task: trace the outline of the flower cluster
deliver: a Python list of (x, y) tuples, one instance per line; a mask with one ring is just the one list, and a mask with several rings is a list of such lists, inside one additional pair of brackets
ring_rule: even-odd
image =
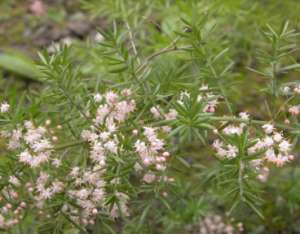
[[(50, 131), (46, 126), (42, 126), (36, 127), (34, 125), (31, 121), (25, 121), (24, 126), (16, 129), (11, 132), (12, 133), (7, 132), (2, 134), (9, 138), (8, 149), (14, 150), (18, 149), (22, 150), (19, 156), (19, 161), (30, 166), (34, 168), (38, 167), (42, 164), (49, 161), (52, 155), (53, 149), (54, 148), (53, 143), (58, 140), (56, 136), (52, 136)], [(51, 121), (47, 121), (46, 125), (50, 125)]]
[[(122, 91), (121, 96), (114, 92), (110, 91), (102, 95), (98, 93), (94, 95), (94, 100), (97, 105), (96, 112), (89, 129), (82, 131), (81, 135), (83, 140), (87, 141), (90, 146), (90, 150), (89, 157), (92, 163), (82, 172), (80, 172), (80, 168), (75, 167), (70, 174), (74, 181), (76, 188), (70, 191), (69, 194), (82, 209), (81, 220), (83, 224), (87, 224), (88, 219), (92, 224), (99, 207), (101, 208), (108, 209), (104, 203), (106, 182), (104, 178), (106, 170), (107, 158), (114, 155), (121, 155), (125, 153), (119, 140), (121, 136), (119, 129), (121, 123), (125, 121), (128, 117), (135, 109), (135, 101), (129, 98), (131, 94), (130, 90), (126, 89)], [(115, 195), (119, 199), (120, 206), (114, 205), (110, 212), (112, 217), (117, 217), (121, 211), (122, 214), (128, 215), (127, 204), (128, 197), (125, 193), (116, 192)]]
[(237, 222), (236, 227), (229, 222), (228, 223), (219, 215), (207, 215), (202, 221), (200, 225), (200, 229), (199, 233), (202, 234), (225, 234), (242, 233), (244, 230), (243, 225), (242, 223), (238, 223)]
[(282, 92), (287, 95), (291, 95), (289, 94), (295, 95), (299, 95), (300, 93), (300, 85), (298, 84), (289, 84), (291, 85), (286, 85), (282, 88)]
[[(4, 186), (1, 190), (0, 203), (1, 201), (0, 216), (0, 228), (2, 229), (6, 229), (12, 227), (20, 222), (23, 218), (25, 214), (25, 208), (27, 207), (27, 203), (23, 200), (22, 199), (19, 194), (18, 189), (21, 185), (21, 181), (14, 175), (12, 175), (7, 178), (7, 185)], [(2, 182), (5, 178), (1, 178)]]
[[(299, 97), (300, 93), (300, 84), (296, 83), (291, 83), (287, 85), (282, 87), (282, 93), (287, 96), (291, 96), (290, 99), (287, 100), (286, 104), (290, 102), (290, 101), (296, 97)], [(300, 105), (298, 104), (292, 104), (287, 107), (287, 112), (291, 114), (293, 116), (299, 116), (300, 114)], [(287, 119), (286, 121), (288, 121)]]
[(260, 151), (264, 151), (264, 156), (262, 159), (279, 167), (284, 165), (286, 163), (294, 159), (294, 157), (291, 153), (291, 145), (288, 140), (284, 138), (283, 134), (275, 130), (274, 126), (270, 124), (266, 124), (261, 127), (263, 128), (266, 135), (265, 137), (261, 139), (257, 139), (257, 140), (256, 144), (248, 149), (248, 152), (251, 156), (251, 154), (255, 154)]
[(56, 179), (52, 181), (48, 178), (51, 176), (45, 172), (40, 172), (40, 174), (35, 183), (32, 187), (31, 184), (27, 184), (28, 190), (28, 192), (32, 194), (35, 202), (35, 206), (41, 210), (44, 206), (46, 201), (53, 198), (55, 195), (64, 191), (64, 186), (65, 186), (63, 182)]
[[(0, 210), (0, 228), (3, 229), (7, 229), (16, 225), (22, 220), (26, 212), (26, 210), (25, 212), (26, 204), (25, 202), (21, 202), (16, 205), (12, 205), (11, 203), (7, 203), (2, 206)], [(3, 192), (6, 194), (7, 194), (7, 192)], [(1, 196), (1, 200), (3, 199)], [(13, 195), (14, 194), (10, 195), (13, 196)]]
[[(49, 161), (52, 155), (53, 149), (53, 143), (57, 141), (57, 137), (51, 134), (50, 130), (45, 126), (41, 126), (35, 127), (31, 121), (25, 121), (24, 126), (15, 129), (10, 132), (6, 131), (2, 131), (1, 135), (9, 139), (8, 144), (8, 149), (13, 150), (21, 150), (21, 153), (19, 155), (19, 161), (33, 168), (39, 167), (42, 164)], [(51, 121), (46, 121), (46, 125), (50, 125)]]
[(298, 116), (300, 113), (300, 105), (293, 105), (295, 106), (290, 106), (288, 110), (289, 113), (294, 116)]
[(216, 140), (215, 140), (213, 144), (213, 148), (216, 150), (216, 154), (219, 158), (224, 159), (224, 158), (228, 159), (232, 159), (236, 157), (237, 157), (238, 153), (238, 148), (234, 145), (230, 144), (226, 144), (218, 139)]
[[(61, 211), (72, 221), (84, 226), (94, 224), (97, 216), (100, 212), (114, 218), (129, 215), (129, 197), (124, 190), (119, 189), (123, 178), (108, 171), (115, 166), (114, 159), (125, 160), (124, 156), (133, 155), (132, 161), (134, 166), (132, 172), (138, 172), (143, 171), (142, 182), (151, 183), (160, 178), (165, 181), (174, 181), (166, 176), (156, 176), (161, 172), (165, 171), (167, 158), (171, 155), (165, 148), (165, 143), (158, 135), (166, 131), (167, 125), (159, 128), (145, 127), (141, 130), (136, 129), (132, 130), (133, 136), (127, 139), (133, 140), (130, 147), (123, 145), (124, 135), (128, 133), (128, 129), (122, 127), (127, 125), (126, 121), (137, 107), (128, 88), (119, 93), (109, 91), (103, 94), (98, 93), (93, 96), (94, 104), (86, 113), (86, 120), (89, 121), (89, 126), (81, 131), (82, 144), (88, 146), (88, 158), (84, 166), (75, 164), (66, 167), (58, 156), (59, 147), (55, 145), (58, 141), (55, 130), (50, 127), (52, 121), (48, 120), (44, 125), (36, 126), (32, 121), (26, 121), (11, 131), (1, 131), (1, 135), (7, 139), (7, 150), (16, 152), (16, 165), (20, 165), (23, 169), (6, 177), (8, 185), (1, 190), (7, 197), (14, 200), (14, 205), (4, 203), (0, 215), (0, 227), (7, 228), (14, 225), (22, 219), (22, 210), (25, 206), (24, 199), (27, 206), (35, 209), (38, 214), (45, 214), (45, 218), (50, 218), (51, 212), (47, 212), (47, 207), (56, 199), (63, 196), (66, 201), (60, 201)], [(177, 114), (173, 108), (162, 117), (168, 120), (175, 119)], [(1, 112), (9, 111), (5, 103), (1, 107)], [(16, 216), (7, 215), (7, 210), (12, 211)], [(22, 199), (16, 199), (22, 192)], [(62, 129), (59, 124), (56, 129)], [(18, 178), (23, 178), (26, 183), (22, 181)]]
[(165, 170), (165, 166), (166, 158), (170, 156), (169, 152), (165, 151), (164, 150), (164, 142), (157, 137), (157, 134), (155, 129), (150, 127), (144, 127), (144, 135), (146, 139), (146, 142), (141, 140), (137, 140), (134, 145), (135, 149), (139, 156), (143, 165), (146, 166), (155, 165), (157, 170), (161, 170), (161, 171)]
[[(268, 164), (273, 164), (278, 167), (280, 167), (294, 159), (294, 157), (291, 153), (291, 145), (288, 140), (284, 138), (283, 134), (275, 130), (274, 126), (271, 124), (266, 124), (261, 127), (265, 135), (262, 137), (252, 137), (248, 130), (249, 129), (245, 121), (239, 125), (229, 125), (223, 129), (220, 135), (223, 140), (217, 139), (214, 142), (212, 146), (216, 152), (216, 156), (221, 159), (231, 160), (238, 157), (248, 160), (257, 173), (257, 178), (262, 181), (266, 181), (269, 173)], [(239, 115), (244, 121), (248, 120), (249, 116), (243, 113)], [(247, 138), (247, 143), (242, 143), (245, 148), (240, 148), (242, 140)], [(216, 130), (215, 133), (219, 133)]]
[(66, 194), (82, 209), (78, 210), (77, 207), (70, 204), (64, 206), (64, 212), (69, 214), (69, 216), (74, 222), (84, 224), (82, 225), (93, 224), (99, 209), (105, 207), (104, 203), (105, 195), (105, 187), (106, 183), (103, 178), (105, 171), (102, 166), (96, 165), (92, 167), (84, 170), (82, 170), (78, 167), (73, 167), (69, 175), (71, 179), (70, 182), (72, 185)]
[[(232, 143), (225, 143), (225, 142), (218, 139), (216, 139), (213, 143), (213, 145), (212, 145), (216, 152), (216, 155), (221, 159), (231, 159), (236, 158), (239, 152), (238, 147)], [(246, 123), (242, 123), (236, 126), (234, 125), (229, 125), (225, 127), (222, 131), (225, 137), (226, 136), (230, 136), (228, 137), (235, 136), (241, 136), (241, 135), (244, 131), (246, 127)], [(241, 112), (239, 115), (241, 119), (245, 121), (249, 120), (249, 116), (246, 112)]]

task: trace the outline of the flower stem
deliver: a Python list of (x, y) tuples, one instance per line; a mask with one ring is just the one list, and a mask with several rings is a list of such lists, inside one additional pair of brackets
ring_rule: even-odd
[(77, 141), (69, 143), (63, 145), (59, 145), (53, 148), (56, 150), (60, 150), (76, 146), (81, 145), (85, 143), (85, 141)]

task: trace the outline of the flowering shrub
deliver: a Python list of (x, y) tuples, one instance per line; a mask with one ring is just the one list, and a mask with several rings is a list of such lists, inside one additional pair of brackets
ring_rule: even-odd
[[(198, 12), (196, 18), (191, 16), (190, 8), (182, 2), (183, 17), (169, 36), (139, 29), (142, 23), (137, 20), (142, 15), (117, 16), (109, 23), (114, 28), (101, 31), (88, 43), (77, 42), (67, 46), (58, 46), (55, 51), (39, 53), (40, 61), (37, 65), (40, 75), (39, 84), (20, 94), (9, 90), (0, 100), (1, 153), (0, 170), (0, 228), (3, 233), (226, 233), (262, 233), (297, 232), (296, 220), (300, 213), (300, 191), (298, 162), (299, 146), (300, 84), (296, 81), (284, 79), (288, 73), (297, 72), (299, 66), (294, 55), (297, 34), (287, 22), (279, 28), (268, 26), (262, 30), (265, 41), (253, 45), (262, 47), (262, 52), (248, 64), (239, 64), (238, 51), (234, 41), (232, 48), (226, 47), (224, 40), (234, 40), (216, 25), (218, 32), (213, 32), (212, 19), (204, 12)], [(148, 41), (153, 34), (156, 41), (164, 40), (160, 49)], [(202, 8), (202, 3), (195, 3), (196, 10)], [(137, 4), (136, 8), (146, 14), (145, 10)], [(250, 80), (242, 85), (235, 81), (243, 82), (246, 78)], [(154, 14), (155, 8), (148, 11)]]

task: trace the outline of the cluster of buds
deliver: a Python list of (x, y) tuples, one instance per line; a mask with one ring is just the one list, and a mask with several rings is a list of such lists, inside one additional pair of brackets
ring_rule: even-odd
[[(64, 207), (64, 212), (69, 214), (69, 216), (72, 220), (85, 225), (90, 224), (94, 224), (96, 217), (98, 213), (98, 207), (103, 209), (104, 205), (105, 193), (105, 187), (106, 183), (103, 177), (104, 172), (105, 174), (105, 169), (102, 168), (102, 166), (94, 166), (93, 168), (89, 169), (82, 170), (78, 167), (73, 167), (69, 175), (71, 179), (71, 187), (67, 193), (70, 198), (77, 204), (77, 207), (69, 205)], [(78, 205), (82, 209), (78, 210)]]
[[(20, 150), (19, 157), (19, 161), (33, 168), (39, 167), (40, 165), (49, 161), (52, 155), (54, 144), (57, 140), (57, 136), (53, 135), (53, 130), (46, 128), (51, 124), (51, 120), (47, 120), (45, 126), (41, 126), (35, 127), (31, 121), (25, 121), (23, 126), (17, 128), (11, 131), (2, 131), (1, 134), (4, 137), (8, 139), (8, 150)], [(56, 162), (58, 159), (55, 159)]]
[(295, 116), (298, 116), (300, 113), (300, 105), (292, 105), (294, 106), (290, 106), (288, 109), (288, 111), (291, 115)]
[(121, 192), (116, 192), (115, 195), (117, 202), (113, 204), (113, 206), (111, 210), (110, 211), (110, 216), (113, 218), (118, 218), (120, 215), (121, 212), (123, 216), (129, 216), (128, 206), (128, 202), (129, 198), (126, 194)]
[(284, 138), (283, 134), (275, 130), (274, 126), (271, 124), (266, 124), (262, 126), (262, 127), (266, 135), (264, 138), (256, 140), (256, 144), (249, 148), (248, 147), (248, 152), (250, 155), (262, 151), (264, 156), (261, 160), (274, 164), (279, 167), (283, 166), (286, 163), (294, 159), (294, 157), (291, 153), (291, 145), (288, 140)]
[[(62, 193), (70, 202), (63, 202), (61, 211), (75, 222), (85, 226), (94, 224), (98, 213), (103, 212), (115, 219), (121, 215), (129, 216), (128, 206), (129, 198), (125, 191), (118, 191), (118, 184), (122, 180), (118, 176), (112, 177), (106, 177), (107, 169), (114, 165), (112, 159), (129, 154), (124, 150), (131, 150), (123, 146), (124, 135), (122, 126), (136, 108), (135, 102), (131, 97), (131, 92), (128, 88), (118, 94), (112, 91), (101, 94), (94, 94), (94, 106), (85, 114), (90, 123), (88, 127), (81, 132), (82, 139), (88, 144), (89, 152), (88, 163), (83, 167), (75, 165), (70, 168), (61, 167), (61, 160), (56, 156), (57, 152), (55, 144), (57, 140), (54, 129), (50, 128), (51, 121), (47, 120), (45, 125), (36, 126), (33, 122), (28, 121), (11, 131), (1, 131), (1, 135), (7, 139), (7, 149), (17, 152), (17, 159), (16, 163), (20, 163), (26, 172), (18, 172), (14, 175), (7, 176), (7, 181), (10, 187), (9, 196), (14, 196), (15, 202), (19, 195), (18, 191), (22, 192), (22, 196), (28, 203), (28, 207), (37, 209), (39, 214), (45, 214), (45, 218), (51, 218), (50, 214), (45, 213), (46, 207)], [(164, 149), (165, 142), (158, 137), (158, 131), (166, 132), (166, 128), (157, 128), (145, 127), (141, 135), (137, 129), (133, 130), (134, 150), (140, 157), (134, 157), (137, 166), (146, 168), (143, 181), (149, 183), (157, 179), (156, 173), (166, 170), (166, 160), (171, 154)], [(8, 219), (6, 215), (0, 213), (0, 227), (9, 227), (20, 221), (21, 216), (13, 219)], [(171, 120), (176, 118), (177, 112), (173, 109), (163, 115), (164, 119)], [(24, 184), (17, 178), (27, 176), (29, 172), (34, 172), (33, 176)], [(1, 103), (0, 113), (6, 113), (9, 109), (9, 104)], [(107, 203), (108, 191), (115, 197), (113, 204)], [(164, 175), (159, 178), (164, 181), (174, 181)], [(3, 212), (12, 208), (5, 204), (2, 208)], [(17, 208), (13, 213), (19, 214), (21, 209)], [(114, 188), (113, 193), (110, 188), (112, 184)], [(5, 188), (1, 191), (5, 193)], [(16, 202), (12, 203), (14, 207)], [(25, 207), (22, 202), (22, 208)]]
[(225, 142), (218, 140), (220, 139), (216, 139), (213, 144), (212, 146), (216, 151), (216, 155), (221, 159), (229, 159), (229, 160), (234, 158), (237, 157), (238, 153), (238, 149), (235, 145), (229, 144), (223, 143)]
[(164, 171), (166, 168), (166, 163), (167, 159), (170, 155), (170, 153), (164, 150), (164, 141), (158, 138), (155, 128), (148, 127), (144, 127), (144, 132), (143, 132), (145, 139), (145, 141), (138, 139), (135, 143), (134, 147), (140, 158), (143, 166), (148, 167), (152, 165), (155, 165), (156, 170), (160, 171)]
[[(238, 125), (227, 125), (222, 131), (222, 140), (216, 139), (212, 146), (216, 152), (216, 156), (221, 159), (231, 160), (239, 156), (251, 159), (249, 162), (252, 167), (257, 173), (257, 177), (260, 181), (265, 182), (269, 174), (269, 164), (273, 164), (279, 168), (288, 162), (292, 161), (294, 157), (291, 153), (291, 145), (287, 139), (285, 139), (282, 133), (275, 130), (274, 126), (271, 124), (266, 124), (261, 127), (265, 135), (262, 137), (251, 137), (249, 131), (244, 131), (248, 128), (246, 123), (249, 117), (246, 113), (241, 113), (239, 117), (246, 121)], [(248, 144), (245, 144), (246, 149), (244, 149), (240, 153), (239, 143), (242, 138), (247, 140)], [(248, 134), (245, 139), (244, 134)], [(214, 133), (218, 133), (217, 129)]]
[(236, 226), (232, 225), (229, 221), (228, 223), (224, 221), (224, 219), (219, 215), (208, 215), (201, 221), (200, 225), (200, 229), (199, 233), (202, 234), (226, 234), (243, 233), (244, 230), (243, 225), (242, 223), (237, 223)]
[[(6, 230), (18, 224), (23, 218), (25, 213), (26, 204), (25, 202), (21, 202), (16, 204), (7, 203), (3, 204), (1, 208), (0, 209), (0, 228)], [(0, 196), (0, 200), (3, 200), (2, 196), (1, 198)]]
[[(282, 90), (283, 94), (286, 95), (299, 96), (300, 94), (300, 85), (298, 84), (291, 84), (283, 87)], [(293, 116), (299, 116), (300, 114), (300, 106), (299, 104), (297, 105), (291, 105), (289, 106), (287, 111)]]
[[(70, 195), (83, 210), (81, 217), (81, 223), (85, 224), (94, 222), (95, 214), (98, 207), (107, 210), (104, 203), (106, 182), (103, 178), (106, 171), (106, 164), (107, 158), (113, 155), (123, 155), (123, 150), (122, 145), (119, 141), (121, 134), (118, 127), (124, 122), (135, 109), (135, 101), (130, 99), (131, 93), (130, 89), (126, 89), (121, 92), (121, 96), (111, 90), (103, 95), (98, 93), (94, 95), (94, 101), (97, 105), (95, 116), (92, 121), (93, 122), (87, 130), (83, 130), (81, 134), (82, 138), (90, 144), (90, 151), (89, 156), (92, 163), (80, 177), (79, 168), (74, 168), (71, 173), (74, 179), (75, 179), (76, 189), (69, 192)], [(121, 206), (115, 205), (110, 211), (111, 217), (116, 218), (120, 212), (124, 214), (128, 215), (127, 208), (127, 195), (116, 191), (116, 197), (120, 197), (120, 203), (124, 204)]]
[[(7, 177), (7, 185), (2, 188), (1, 191), (0, 202), (1, 206), (0, 211), (0, 228), (5, 229), (12, 227), (20, 222), (23, 218), (25, 213), (25, 209), (27, 206), (26, 202), (24, 202), (20, 196), (18, 191), (21, 187), (21, 182), (16, 175), (12, 175)], [(17, 176), (21, 176), (20, 172)], [(0, 179), (4, 180), (4, 177)]]
[[(216, 139), (213, 143), (213, 147), (216, 152), (216, 155), (221, 159), (228, 159), (228, 160), (236, 158), (238, 155), (239, 151), (237, 146), (233, 144), (229, 143), (225, 143), (225, 142), (218, 139)], [(243, 133), (247, 125), (244, 123), (242, 123), (238, 125), (229, 125), (225, 127), (222, 131), (223, 135), (231, 137), (232, 136), (241, 136)], [(245, 120), (245, 121), (249, 120), (249, 116), (246, 112), (241, 112), (239, 115), (241, 119)], [(215, 133), (218, 133), (217, 129), (216, 131), (215, 129)]]
[(32, 186), (27, 186), (30, 188), (29, 191), (32, 194), (35, 201), (35, 206), (41, 210), (44, 206), (46, 201), (52, 199), (55, 195), (64, 191), (65, 184), (62, 182), (57, 180), (51, 181), (49, 179), (50, 175), (45, 172), (41, 172), (35, 183), (35, 186), (31, 187)]
[(128, 88), (122, 91), (121, 96), (112, 91), (110, 91), (102, 95), (98, 93), (94, 95), (94, 99), (95, 103), (99, 104), (97, 109), (95, 118), (93, 121), (96, 126), (104, 126), (111, 132), (116, 131), (116, 124), (123, 122), (127, 118), (129, 114), (135, 110), (135, 101), (131, 99), (132, 100), (127, 100), (131, 94), (131, 92)]

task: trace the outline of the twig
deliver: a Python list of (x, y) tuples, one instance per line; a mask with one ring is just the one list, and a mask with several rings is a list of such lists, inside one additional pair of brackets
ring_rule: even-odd
[(81, 145), (85, 143), (85, 141), (75, 141), (77, 142), (66, 143), (68, 144), (60, 145), (53, 148), (56, 150), (61, 150), (67, 148), (76, 146)]
[(139, 59), (137, 50), (135, 45), (133, 36), (129, 23), (126, 21), (125, 23), (129, 33), (129, 38), (133, 51), (133, 52), (137, 59), (138, 64), (140, 65), (141, 63), (140, 59)]

